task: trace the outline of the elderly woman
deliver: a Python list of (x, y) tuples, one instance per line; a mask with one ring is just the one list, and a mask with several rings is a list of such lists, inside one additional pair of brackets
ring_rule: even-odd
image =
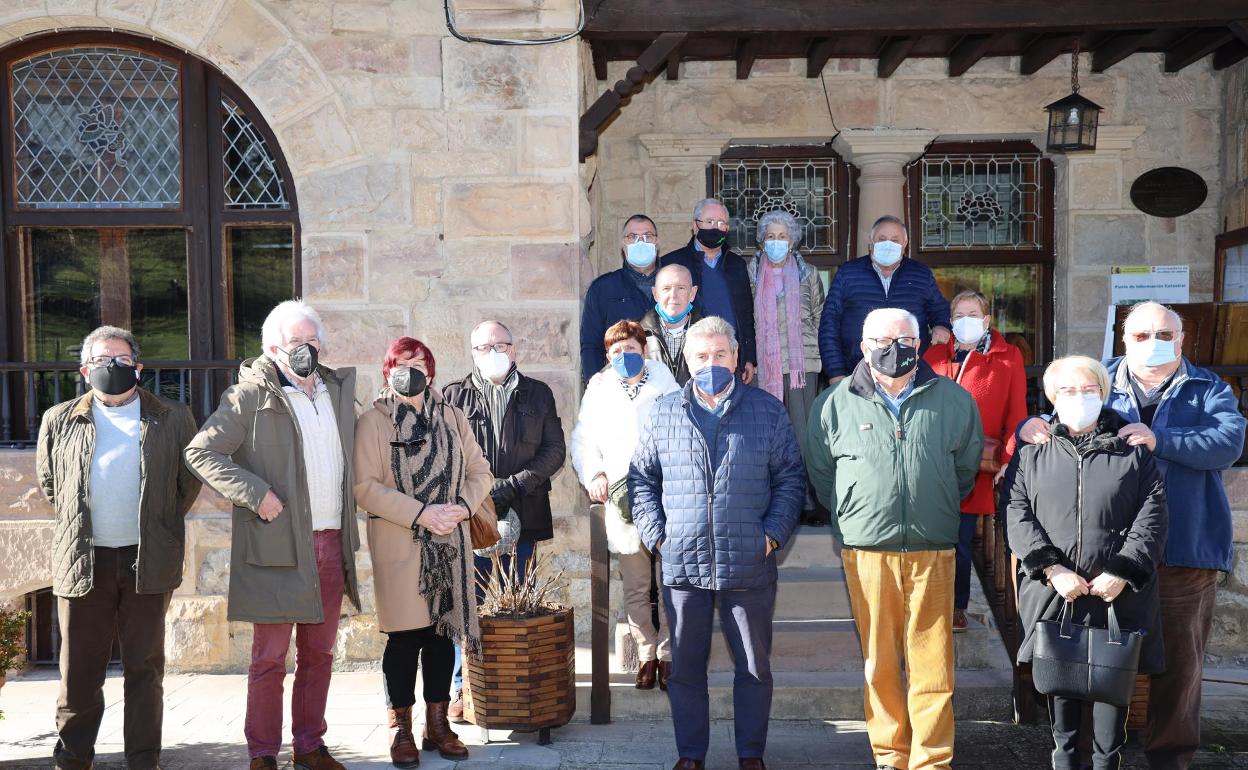
[(658, 398), (681, 388), (663, 361), (643, 358), (646, 347), (646, 330), (634, 321), (620, 321), (605, 332), (604, 345), (611, 366), (594, 375), (587, 385), (571, 440), (572, 463), (592, 502), (606, 504), (606, 529), (609, 550), (617, 555), (630, 634), (637, 643), (640, 666), (635, 684), (638, 689), (653, 689), (656, 683), (665, 691), (672, 658), (663, 610), (659, 611), (660, 629), (653, 625), (650, 598), (652, 579), (659, 557), (645, 549), (629, 514), (627, 482), (630, 461), (642, 428)]
[[(756, 347), (759, 367), (756, 385), (784, 402), (804, 455), (806, 451), (806, 428), (812, 404), (819, 392), (821, 364), (818, 335), (825, 294), (818, 272), (805, 262), (798, 251), (803, 235), (802, 227), (792, 215), (782, 209), (764, 213), (758, 220), (756, 233), (758, 249), (746, 265), (754, 295)], [(814, 497), (808, 492), (802, 514), (803, 523), (821, 523), (816, 512)]]
[[(1159, 601), (1154, 574), (1163, 557), (1167, 526), (1167, 507), (1163, 483), (1152, 453), (1143, 445), (1132, 446), (1117, 435), (1125, 421), (1105, 405), (1110, 388), (1107, 370), (1097, 361), (1082, 355), (1055, 360), (1044, 373), (1044, 390), (1057, 411), (1049, 443), (1020, 446), (1011, 465), (1012, 482), (1008, 510), (1008, 541), (1024, 572), (1019, 590), (1019, 619), (1025, 635), (1018, 653), (1018, 662), (1031, 662), (1037, 621), (1058, 619), (1065, 604), (1069, 602), (1074, 624), (1106, 627), (1108, 603), (1113, 602), (1121, 627), (1145, 632), (1139, 672), (1157, 673), (1165, 669), (1159, 624)], [(1118, 769), (1126, 736), (1127, 709), (1099, 701), (1093, 706), (1094, 769)], [(1054, 741), (1053, 766), (1056, 770), (1074, 770), (1080, 766), (1077, 758), (1082, 701), (1062, 697), (1048, 697)]]
[(493, 476), (464, 413), (447, 403), (431, 386), (437, 365), (429, 348), (411, 337), (400, 337), (390, 345), (381, 368), (385, 385), (374, 402), (357, 420), (354, 449), (354, 493), (360, 507), (368, 513), (367, 532), (373, 567), (378, 624), (388, 638), (382, 662), (392, 735), (391, 758), (396, 767), (416, 767), (420, 756), (411, 730), (418, 657), (423, 671), (423, 694), (426, 706), (423, 747), (451, 760), (467, 759), (467, 749), (450, 728), (447, 716), (455, 646), (462, 644), (475, 648), (479, 643), (469, 516), (491, 514), (478, 510), (491, 489)]
[(962, 291), (951, 300), (953, 338), (944, 343), (933, 344), (923, 356), (936, 374), (955, 380), (972, 395), (978, 408), (985, 438), (985, 452), (973, 491), (961, 503), (961, 522), (956, 554), (953, 629), (955, 633), (965, 631), (968, 626), (966, 611), (969, 601), (972, 563), (970, 547), (981, 517), (996, 513), (997, 507), (994, 485), (1002, 469), (1013, 456), (1015, 445), (1014, 429), (1027, 417), (1026, 394), (1026, 376), (1021, 351), (991, 327), (992, 321), (988, 299), (978, 291)]

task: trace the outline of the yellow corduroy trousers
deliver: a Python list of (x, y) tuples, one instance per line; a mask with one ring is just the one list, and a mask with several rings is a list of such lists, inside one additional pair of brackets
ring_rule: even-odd
[(952, 624), (955, 560), (955, 550), (900, 552), (879, 552), (844, 548), (842, 555), (851, 607), (859, 633), (864, 661), (864, 705), (868, 733), (876, 763), (907, 770), (951, 767), (955, 728), (952, 698), (954, 679), (954, 656)]

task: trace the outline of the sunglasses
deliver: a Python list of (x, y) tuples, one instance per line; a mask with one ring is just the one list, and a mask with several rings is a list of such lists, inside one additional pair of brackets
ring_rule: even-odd
[(1130, 339), (1138, 343), (1145, 342), (1151, 338), (1155, 338), (1162, 341), (1171, 342), (1177, 338), (1177, 332), (1172, 330), (1158, 330), (1154, 331), (1145, 331), (1129, 333), (1125, 336)]

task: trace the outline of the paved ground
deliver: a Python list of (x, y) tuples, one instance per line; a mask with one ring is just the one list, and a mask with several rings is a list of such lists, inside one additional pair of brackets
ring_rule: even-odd
[[(491, 732), (492, 742), (484, 746), (479, 729), (468, 725), (459, 731), (470, 745), (471, 759), (457, 764), (424, 753), (421, 767), (430, 770), (525, 770), (532, 769), (561, 770), (668, 770), (676, 758), (671, 728), (666, 721), (628, 721), (592, 727), (581, 714), (572, 725), (553, 731), (554, 743), (548, 747), (537, 746), (535, 735)], [(242, 730), (245, 679), (234, 675), (183, 675), (166, 677), (165, 751), (162, 763), (166, 770), (223, 770), (247, 767)], [(379, 673), (335, 673), (327, 719), (330, 725), (327, 743), (352, 770), (375, 770), (389, 767)], [(54, 673), (44, 672), (10, 681), (0, 693), (0, 707), (7, 713), (0, 725), (0, 767), (4, 770), (48, 770), (54, 737), (53, 714), (57, 685)], [(862, 722), (785, 721), (771, 723), (767, 761), (772, 770), (791, 768), (861, 769), (873, 767)], [(1033, 770), (1048, 767), (1049, 736), (1046, 727), (963, 721), (958, 726), (955, 767)], [(1200, 770), (1248, 770), (1248, 686), (1228, 684), (1207, 686), (1209, 713), (1221, 727), (1206, 731), (1206, 746), (1194, 767)], [(99, 739), (97, 770), (119, 770), (125, 767), (121, 752), (122, 705), (120, 676), (110, 676), (104, 693), (108, 706)], [(714, 723), (708, 769), (735, 769), (731, 722)], [(1146, 767), (1134, 748), (1126, 767), (1133, 769)]]

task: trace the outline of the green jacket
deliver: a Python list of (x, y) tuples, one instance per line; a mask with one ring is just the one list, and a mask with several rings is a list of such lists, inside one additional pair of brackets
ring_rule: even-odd
[[(141, 473), (139, 524), (140, 538), (137, 561), (137, 593), (154, 594), (172, 592), (182, 581), (185, 532), (184, 517), (200, 491), (200, 482), (180, 463), (182, 452), (195, 433), (195, 421), (188, 408), (139, 388)], [(93, 588), (94, 555), (89, 501), (90, 475), (96, 436), (92, 411), (93, 391), (54, 406), (43, 417), (38, 438), (36, 464), (40, 486), (56, 512), (52, 551), (53, 594), (71, 599), (84, 596)]]
[(812, 408), (808, 437), (808, 469), (818, 497), (831, 510), (843, 545), (867, 550), (904, 551), (951, 549), (959, 542), (960, 502), (972, 489), (978, 471), (983, 441), (980, 417), (972, 396), (951, 380), (936, 375), (927, 363), (920, 361), (913, 391), (901, 405), (897, 419), (879, 394), (865, 360)]

